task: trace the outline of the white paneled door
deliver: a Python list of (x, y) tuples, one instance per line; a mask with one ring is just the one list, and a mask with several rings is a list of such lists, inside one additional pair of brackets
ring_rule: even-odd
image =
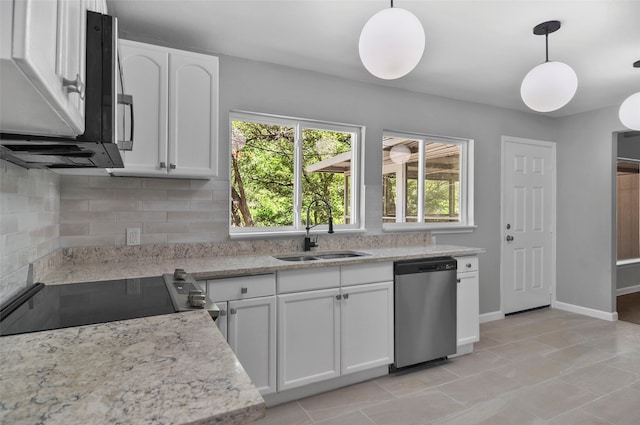
[(502, 213), (501, 226), (502, 247), (501, 266), (502, 311), (506, 314), (543, 306), (551, 305), (555, 263), (554, 235), (555, 227), (555, 143), (504, 137), (502, 143)]

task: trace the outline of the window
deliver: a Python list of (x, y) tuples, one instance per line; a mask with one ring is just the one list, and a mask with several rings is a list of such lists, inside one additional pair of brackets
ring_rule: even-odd
[(640, 162), (633, 162), (629, 160), (618, 160), (617, 165), (617, 260), (622, 262), (640, 259)]
[[(308, 206), (316, 199), (323, 199), (330, 204), (336, 230), (359, 228), (359, 161), (358, 148), (361, 132), (361, 127), (257, 114), (234, 112), (230, 116), (231, 134), (231, 211), (230, 234), (280, 233), (297, 232), (305, 229)], [(319, 225), (327, 230), (329, 211), (324, 203), (316, 202), (309, 211), (310, 226)]]
[(391, 229), (420, 227), (432, 229), (473, 226), (472, 156), (473, 152), (473, 140), (459, 139), (410, 134), (384, 132), (382, 157), (383, 227)]

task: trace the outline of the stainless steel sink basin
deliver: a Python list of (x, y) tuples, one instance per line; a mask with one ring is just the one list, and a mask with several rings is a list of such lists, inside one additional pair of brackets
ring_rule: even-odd
[(347, 258), (365, 256), (370, 255), (362, 252), (354, 251), (337, 251), (333, 252), (321, 252), (314, 255), (321, 259), (334, 259)]
[(316, 257), (311, 255), (294, 255), (292, 256), (274, 256), (274, 258), (285, 261), (302, 261), (316, 260), (320, 259)]
[(275, 256), (274, 258), (285, 261), (293, 261), (297, 262), (302, 261), (323, 260), (334, 259), (350, 258), (371, 255), (363, 252), (353, 251), (347, 250), (349, 251), (340, 251), (320, 252), (312, 254), (304, 255)]

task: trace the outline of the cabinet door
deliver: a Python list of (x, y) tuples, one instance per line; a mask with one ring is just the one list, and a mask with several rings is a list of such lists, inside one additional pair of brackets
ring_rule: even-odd
[(288, 294), (278, 296), (278, 390), (281, 391), (340, 376), (340, 302), (337, 298), (340, 293), (339, 288)]
[(479, 341), (479, 286), (478, 271), (470, 272), (458, 273), (457, 294), (457, 345), (459, 346)]
[[(168, 53), (163, 49), (141, 43), (119, 40), (119, 51), (123, 75), (124, 92), (133, 96), (134, 120), (134, 136), (133, 151), (121, 151), (125, 169), (117, 169), (109, 170), (116, 174), (139, 175), (167, 175), (167, 127), (166, 122), (168, 107)], [(126, 128), (123, 134), (130, 134), (130, 129)]]
[(172, 50), (169, 61), (170, 70), (169, 83), (171, 104), (169, 110), (169, 173), (176, 176), (213, 177), (217, 176), (218, 124), (218, 58), (211, 56), (189, 53), (178, 53)]
[(263, 394), (271, 393), (276, 391), (276, 300), (274, 296), (242, 300), (228, 301), (228, 343), (258, 390)]
[[(37, 90), (41, 98), (40, 102), (49, 105), (51, 112), (41, 114), (42, 123), (29, 123), (29, 129), (43, 134), (74, 136), (84, 133), (84, 104), (77, 93), (70, 91), (70, 87), (64, 85), (64, 79), (71, 80), (78, 78), (83, 85), (86, 81), (84, 72), (86, 16), (84, 20), (86, 8), (84, 1), (70, 0), (46, 1), (25, 0), (13, 2), (13, 26), (12, 59)], [(34, 102), (30, 112), (41, 109), (42, 105)], [(16, 123), (16, 129), (22, 124)]]
[(379, 366), (391, 364), (394, 360), (393, 292), (393, 282), (379, 283), (346, 287), (342, 288), (341, 313), (341, 370), (343, 375)]

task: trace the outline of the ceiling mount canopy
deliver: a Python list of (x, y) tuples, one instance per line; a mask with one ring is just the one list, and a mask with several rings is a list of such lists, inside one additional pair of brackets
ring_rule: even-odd
[[(619, 118), (623, 125), (632, 130), (636, 130), (640, 131), (640, 92), (636, 92), (628, 97), (621, 105), (619, 111)], [(640, 68), (640, 60), (634, 62), (633, 67)]]
[(391, 7), (378, 12), (369, 19), (363, 28), (359, 40), (359, 53), (362, 63), (369, 72), (378, 78), (390, 80), (402, 77), (414, 69), (422, 57), (425, 45), (425, 34), (422, 25), (416, 16), (407, 10), (400, 8), (394, 8), (393, 0), (391, 0)]
[(578, 83), (576, 74), (572, 68), (565, 63), (554, 61), (549, 61), (548, 35), (557, 31), (562, 27), (560, 21), (552, 20), (536, 25), (533, 30), (533, 35), (545, 35), (545, 62), (531, 69), (524, 78), (521, 85), (521, 98), (530, 109), (540, 112), (550, 112), (562, 108), (572, 99), (576, 92)]

